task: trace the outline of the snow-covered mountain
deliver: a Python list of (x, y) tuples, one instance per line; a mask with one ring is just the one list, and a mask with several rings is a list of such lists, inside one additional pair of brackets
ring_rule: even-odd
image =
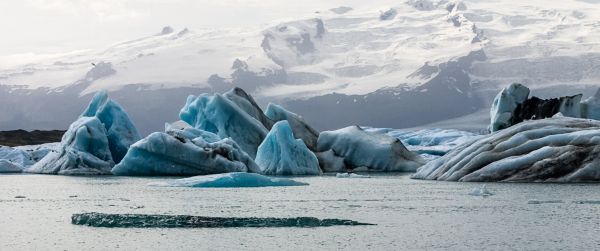
[(227, 29), (200, 31), (166, 27), (155, 35), (116, 44), (103, 50), (90, 50), (28, 58), (0, 57), (0, 129), (46, 129), (65, 128), (80, 111), (75, 110), (87, 102), (94, 92), (105, 89), (128, 110), (143, 133), (160, 129), (165, 121), (174, 120), (187, 95), (203, 92), (223, 91), (235, 86), (247, 89), (262, 105), (274, 100), (302, 115), (319, 129), (329, 129), (354, 124), (389, 127), (411, 127), (470, 114), (489, 105), (491, 93), (512, 82), (521, 82), (531, 87), (536, 95), (564, 95), (583, 91), (586, 96), (593, 94), (600, 84), (600, 4), (592, 1), (444, 1), (412, 0), (395, 5), (353, 9), (350, 5), (315, 12), (314, 16), (252, 29)]

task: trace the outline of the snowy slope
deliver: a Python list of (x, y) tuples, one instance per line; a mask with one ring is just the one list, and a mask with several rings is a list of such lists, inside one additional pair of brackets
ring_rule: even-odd
[[(554, 86), (569, 86), (571, 91), (591, 95), (600, 78), (600, 35), (600, 5), (591, 1), (445, 1), (412, 0), (391, 5), (383, 4), (353, 9), (349, 6), (317, 11), (310, 16), (248, 29), (194, 30), (165, 28), (155, 35), (116, 44), (102, 50), (89, 50), (33, 57), (0, 57), (0, 92), (0, 96), (12, 94), (14, 102), (25, 99), (13, 96), (50, 94), (64, 100), (60, 93), (82, 97), (103, 89), (118, 93), (116, 99), (132, 99), (139, 95), (135, 90), (147, 92), (169, 89), (180, 97), (185, 92), (222, 91), (238, 85), (253, 94), (262, 105), (270, 101), (289, 102), (300, 115), (316, 111), (305, 107), (309, 103), (325, 106), (332, 114), (341, 111), (333, 106), (347, 101), (370, 111), (380, 104), (367, 97), (377, 97), (382, 101), (410, 100), (411, 107), (402, 102), (402, 115), (382, 112), (381, 118), (388, 117), (386, 124), (367, 124), (375, 126), (401, 127), (416, 126), (471, 113), (489, 104), (489, 95), (513, 81), (523, 82), (543, 96), (558, 90)], [(309, 122), (316, 122), (318, 128), (342, 127), (334, 121), (364, 124), (368, 121), (378, 121), (377, 117), (358, 118), (351, 114), (319, 123), (317, 114), (307, 114)], [(0, 109), (0, 117), (15, 117), (4, 113), (21, 112), (20, 117), (37, 117), (33, 110)], [(427, 118), (419, 119), (419, 113), (439, 111)], [(24, 125), (5, 125), (0, 122), (0, 129), (10, 129)], [(460, 102), (452, 112), (446, 102)], [(400, 120), (405, 113), (409, 119), (415, 118), (411, 124)], [(181, 106), (185, 100), (173, 100), (172, 107)], [(129, 109), (134, 119), (141, 110)], [(432, 104), (429, 110), (420, 110), (423, 104)], [(419, 108), (411, 115), (412, 107)]]

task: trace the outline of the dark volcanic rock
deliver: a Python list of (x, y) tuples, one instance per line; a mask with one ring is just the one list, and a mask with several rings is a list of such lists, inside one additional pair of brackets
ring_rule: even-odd
[(351, 226), (360, 225), (374, 225), (349, 220), (335, 219), (319, 219), (311, 217), (279, 218), (256, 218), (210, 217), (183, 215), (154, 215), (132, 214), (114, 214), (92, 213), (72, 214), (71, 222), (75, 225), (82, 225), (94, 227), (119, 228), (218, 228), (241, 227), (320, 227), (343, 225)]
[(44, 131), (36, 130), (32, 131), (18, 130), (13, 130), (11, 131), (0, 131), (0, 145), (7, 146), (11, 146), (34, 145), (47, 143), (60, 142), (63, 135), (65, 131), (59, 130)]

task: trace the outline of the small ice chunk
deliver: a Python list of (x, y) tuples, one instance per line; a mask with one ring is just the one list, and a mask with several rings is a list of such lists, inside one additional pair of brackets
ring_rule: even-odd
[(537, 200), (533, 199), (535, 200), (530, 200), (529, 199), (528, 204), (550, 204), (559, 203), (563, 203), (563, 201), (561, 200)]
[(487, 190), (486, 186), (485, 184), (480, 187), (475, 187), (469, 194), (469, 195), (474, 196), (480, 196), (485, 197), (494, 195), (495, 194)]
[(153, 183), (149, 184), (150, 186), (173, 187), (205, 187), (217, 188), (240, 187), (256, 187), (279, 186), (300, 186), (309, 185), (306, 183), (300, 182), (289, 179), (281, 178), (275, 178), (253, 173), (233, 172), (234, 173), (217, 174), (213, 175), (197, 176), (188, 178), (173, 180), (165, 182)]
[(336, 176), (336, 178), (370, 178), (370, 176), (368, 175), (363, 175), (352, 173), (337, 173)]

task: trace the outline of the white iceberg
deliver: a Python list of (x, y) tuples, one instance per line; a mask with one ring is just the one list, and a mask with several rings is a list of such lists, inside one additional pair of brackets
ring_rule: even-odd
[(517, 106), (524, 103), (528, 99), (530, 92), (529, 88), (521, 84), (514, 83), (509, 86), (503, 89), (494, 99), (491, 109), (490, 113), (491, 119), (490, 131), (493, 132), (509, 127), (513, 124), (511, 119), (514, 117), (514, 113)]
[(287, 120), (276, 122), (268, 134), (263, 142), (259, 147), (255, 161), (260, 168), (262, 174), (271, 175), (320, 175), (322, 171), (319, 166), (319, 162), (314, 153), (310, 151), (301, 139), (295, 139), (291, 128)]
[(596, 182), (600, 181), (600, 121), (564, 117), (527, 121), (479, 139), (474, 142), (461, 145), (443, 157), (430, 162), (418, 170), (412, 177), (416, 179), (481, 182), (492, 181), (519, 182)]
[(193, 177), (148, 184), (152, 186), (173, 187), (194, 187), (217, 188), (249, 187), (287, 186), (304, 186), (309, 184), (288, 179), (269, 177), (254, 173), (236, 172), (231, 173), (218, 174)]
[[(351, 170), (359, 168), (369, 171), (376, 171), (399, 172), (404, 171), (408, 172), (413, 171), (425, 163), (424, 159), (406, 148), (399, 139), (390, 136), (382, 133), (368, 132), (357, 126), (351, 126), (334, 131), (329, 131), (321, 132), (318, 141), (317, 148), (319, 157), (327, 156), (327, 159), (320, 162), (325, 163), (336, 163), (335, 158), (343, 158), (345, 166), (344, 169)], [(323, 170), (334, 170), (341, 171), (339, 167), (330, 167), (324, 166)], [(330, 150), (330, 154), (322, 154)]]

